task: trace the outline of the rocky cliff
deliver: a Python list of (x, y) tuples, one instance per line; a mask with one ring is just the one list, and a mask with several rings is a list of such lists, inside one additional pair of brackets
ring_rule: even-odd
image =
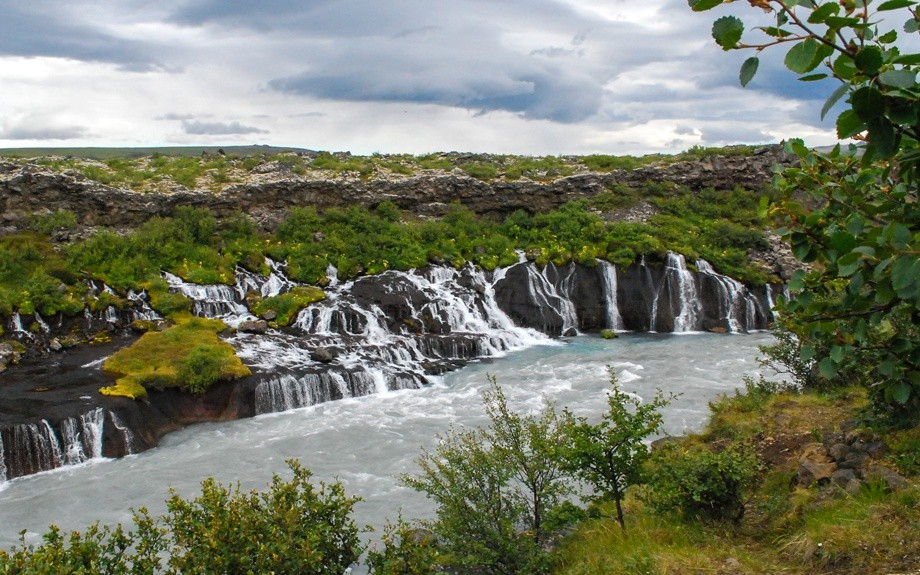
[(637, 187), (650, 182), (671, 182), (694, 189), (733, 189), (736, 185), (757, 190), (771, 181), (773, 165), (788, 161), (780, 146), (767, 146), (748, 156), (714, 156), (698, 160), (645, 166), (632, 170), (616, 170), (608, 173), (584, 172), (550, 181), (516, 180), (480, 181), (460, 171), (426, 170), (417, 175), (378, 174), (365, 177), (331, 176), (318, 171), (299, 176), (279, 163), (274, 169), (253, 170), (244, 182), (227, 187), (218, 192), (202, 190), (189, 191), (179, 185), (173, 193), (142, 193), (106, 186), (72, 171), (56, 172), (37, 164), (0, 160), (0, 225), (18, 225), (30, 214), (61, 210), (74, 211), (81, 223), (91, 226), (132, 227), (155, 215), (169, 215), (181, 206), (194, 206), (208, 209), (217, 215), (229, 215), (239, 212), (249, 213), (270, 226), (286, 210), (294, 206), (314, 206), (319, 209), (335, 206), (374, 206), (387, 199), (403, 209), (422, 215), (439, 216), (455, 201), (482, 215), (500, 217), (519, 209), (534, 213), (548, 211), (574, 199), (591, 197), (616, 185)]

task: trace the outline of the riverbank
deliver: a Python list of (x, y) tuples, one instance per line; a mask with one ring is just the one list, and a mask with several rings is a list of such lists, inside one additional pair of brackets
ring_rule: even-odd
[[(829, 393), (766, 392), (750, 387), (747, 394), (725, 397), (712, 403), (712, 417), (703, 431), (677, 441), (667, 458), (681, 458), (699, 448), (712, 453), (744, 449), (756, 455), (756, 477), (751, 488), (743, 492), (744, 514), (738, 522), (710, 520), (657, 510), (645, 496), (644, 486), (633, 489), (626, 504), (626, 533), (614, 521), (612, 504), (594, 509), (595, 518), (582, 522), (557, 553), (556, 575), (622, 574), (626, 575), (715, 573), (725, 575), (807, 574), (830, 573), (841, 575), (915, 573), (920, 562), (920, 490), (918, 486), (920, 427), (892, 432), (864, 427), (856, 419), (867, 405), (864, 389), (844, 389)], [(686, 477), (690, 489), (704, 489)]]

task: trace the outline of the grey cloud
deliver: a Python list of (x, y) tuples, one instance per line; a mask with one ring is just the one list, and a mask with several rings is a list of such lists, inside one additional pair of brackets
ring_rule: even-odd
[(228, 123), (220, 122), (183, 121), (183, 130), (186, 134), (193, 135), (237, 135), (266, 133), (268, 132), (256, 127), (243, 125), (236, 121)]
[(195, 119), (198, 116), (191, 114), (169, 113), (162, 115), (155, 118), (157, 120), (180, 121), (186, 121)]
[(720, 145), (740, 143), (765, 143), (773, 141), (773, 137), (766, 133), (756, 128), (747, 127), (740, 124), (736, 124), (730, 127), (722, 127), (708, 126), (703, 128), (701, 138), (702, 142), (706, 145)]
[[(92, 22), (83, 22), (62, 10), (62, 6), (49, 6), (50, 2), (26, 2), (1, 0), (0, 11), (4, 16), (0, 21), (0, 55), (58, 57), (86, 61), (114, 63), (124, 71), (141, 72), (156, 70), (175, 70), (159, 59), (165, 49), (145, 40), (128, 40), (114, 36), (94, 26)], [(69, 10), (74, 6), (66, 5)]]
[(0, 138), (11, 140), (71, 140), (87, 136), (88, 132), (87, 128), (80, 126), (52, 126), (30, 125), (19, 125), (6, 130), (0, 131)]

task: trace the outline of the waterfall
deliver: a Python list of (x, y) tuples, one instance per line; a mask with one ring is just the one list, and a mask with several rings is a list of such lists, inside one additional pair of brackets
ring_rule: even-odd
[(9, 434), (6, 447), (9, 451), (8, 463), (6, 467), (6, 474), (10, 477), (15, 477), (50, 470), (60, 466), (64, 462), (59, 440), (48, 421), (42, 420), (36, 423), (14, 425), (6, 430)]
[[(732, 278), (717, 273), (707, 261), (700, 259), (696, 263), (698, 269), (701, 274), (713, 278), (719, 290), (719, 304), (720, 320), (727, 321), (729, 332), (744, 332), (755, 328), (759, 304), (756, 299), (744, 285)], [(770, 298), (770, 288), (766, 286), (767, 297)]]
[(162, 274), (172, 288), (193, 301), (193, 313), (199, 316), (225, 319), (231, 325), (236, 325), (248, 318), (252, 317), (245, 305), (234, 287), (222, 284), (206, 285), (194, 284), (183, 280), (177, 276), (165, 271)]
[(668, 252), (665, 265), (665, 285), (673, 281), (677, 289), (671, 291), (672, 298), (676, 294), (678, 299), (677, 308), (674, 319), (674, 332), (685, 332), (698, 330), (701, 304), (699, 299), (694, 276), (687, 268), (684, 256), (673, 252)]
[(605, 260), (598, 260), (598, 265), (601, 269), (607, 309), (607, 328), (613, 330), (623, 330), (623, 324), (619, 309), (617, 292), (618, 286), (615, 265)]
[[(122, 435), (125, 445), (126, 452), (130, 454), (134, 453), (135, 445), (134, 435), (130, 429), (120, 418), (114, 411), (109, 411), (108, 413), (113, 425)], [(102, 456), (101, 449), (102, 431), (101, 422), (100, 424), (99, 436), (100, 440), (100, 457)]]
[(133, 320), (144, 320), (153, 321), (163, 319), (161, 315), (159, 314), (149, 306), (147, 293), (143, 290), (139, 293), (129, 289), (126, 298), (133, 303), (132, 311), (133, 315)]
[(0, 484), (6, 481), (8, 476), (5, 461), (6, 453), (4, 447), (3, 440), (3, 436), (0, 432)]
[(37, 324), (38, 324), (41, 331), (46, 334), (50, 332), (50, 328), (48, 324), (44, 320), (40, 314), (36, 311), (34, 313), (34, 317)]
[(20, 334), (28, 339), (34, 339), (34, 335), (23, 328), (22, 321), (21, 317), (18, 311), (12, 313), (10, 324), (10, 328), (13, 334)]

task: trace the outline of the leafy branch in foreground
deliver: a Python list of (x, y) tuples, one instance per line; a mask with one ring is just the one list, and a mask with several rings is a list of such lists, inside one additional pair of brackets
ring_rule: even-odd
[[(920, 162), (920, 85), (916, 82), (920, 55), (903, 51), (913, 44), (901, 34), (913, 35), (920, 29), (920, 9), (914, 0), (851, 0), (821, 2), (813, 0), (749, 0), (750, 4), (775, 18), (770, 25), (755, 27), (766, 39), (743, 43), (744, 23), (735, 16), (723, 16), (713, 25), (713, 37), (724, 50), (745, 49), (759, 52), (780, 45), (790, 45), (783, 63), (804, 82), (831, 78), (840, 83), (824, 104), (822, 118), (842, 102), (843, 108), (836, 119), (837, 137), (863, 142), (844, 151), (839, 145), (827, 155), (812, 152), (800, 141), (789, 142), (788, 150), (800, 159), (799, 164), (778, 175), (775, 182), (783, 198), (768, 211), (785, 226), (778, 231), (790, 242), (796, 256), (811, 267), (795, 275), (791, 287), (796, 298), (779, 303), (782, 326), (799, 339), (801, 361), (814, 362), (822, 379), (839, 384), (855, 381), (869, 387), (876, 411), (900, 422), (915, 420), (920, 412), (920, 220), (917, 179)], [(755, 55), (742, 65), (741, 84), (751, 82), (759, 64)], [(688, 0), (694, 11), (708, 10), (724, 3), (720, 0)]]

